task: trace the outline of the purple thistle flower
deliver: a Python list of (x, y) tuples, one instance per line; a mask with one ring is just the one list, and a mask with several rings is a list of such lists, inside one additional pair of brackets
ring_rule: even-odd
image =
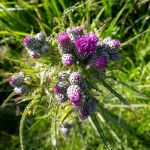
[(13, 87), (17, 87), (21, 85), (24, 81), (24, 77), (20, 75), (16, 76), (13, 76), (8, 78), (8, 80), (9, 84), (13, 86)]
[(31, 38), (32, 37), (28, 36), (24, 38), (23, 41), (24, 45), (28, 45), (29, 41), (30, 43)]
[(82, 56), (84, 57), (88, 57), (89, 55), (93, 54), (93, 53), (97, 47), (98, 37), (96, 35), (92, 34), (86, 34), (88, 35), (84, 35), (78, 38), (75, 42), (77, 49), (78, 53)]
[(13, 77), (9, 77), (8, 80), (9, 84), (12, 85), (13, 85), (13, 84), (15, 80), (15, 78)]
[(95, 65), (97, 68), (105, 68), (107, 64), (107, 60), (105, 56), (100, 56), (96, 58)]
[(113, 48), (117, 49), (117, 47), (118, 49), (120, 45), (120, 41), (118, 40), (112, 40), (113, 46)]
[(75, 85), (76, 84), (80, 84), (82, 81), (82, 76), (80, 72), (74, 72), (70, 75), (69, 79), (70, 83)]
[(60, 92), (60, 87), (57, 85), (55, 85), (54, 89), (53, 87), (53, 91), (56, 95), (57, 94)]
[(62, 32), (60, 33), (59, 33), (58, 37), (58, 41), (60, 45), (65, 46), (69, 43), (70, 43), (70, 39), (67, 33), (66, 32)]
[(82, 92), (79, 86), (77, 85), (73, 85), (69, 86), (69, 88), (67, 90), (67, 94), (68, 98), (71, 102), (75, 104), (75, 103), (79, 103), (79, 101), (80, 101), (82, 96)]
[(25, 37), (23, 41), (24, 44), (27, 50), (32, 51), (38, 53), (40, 53), (40, 50), (42, 46), (42, 43), (37, 39), (33, 37), (29, 36), (27, 37)]
[(71, 66), (73, 63), (73, 55), (71, 54), (64, 54), (62, 57), (62, 61), (63, 65), (67, 66)]
[(27, 88), (25, 84), (23, 84), (19, 86), (14, 88), (14, 90), (16, 94), (21, 94), (21, 95), (25, 93), (27, 90)]

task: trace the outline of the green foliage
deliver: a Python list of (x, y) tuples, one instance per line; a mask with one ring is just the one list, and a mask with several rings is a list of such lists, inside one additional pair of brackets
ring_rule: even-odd
[[(94, 132), (93, 128), (97, 129), (107, 148), (108, 146), (107, 139), (113, 149), (124, 150), (136, 149), (143, 150), (148, 150), (150, 146), (149, 142), (150, 134), (150, 120), (149, 116), (150, 110), (149, 104), (150, 92), (150, 78), (149, 74), (150, 70), (150, 64), (149, 60), (150, 54), (149, 44), (150, 45), (149, 9), (147, 8), (148, 2), (135, 0), (130, 0), (126, 1), (122, 0), (90, 0), (85, 2), (81, 1), (75, 5), (76, 1), (72, 2), (63, 0), (44, 0), (40, 2), (36, 1), (10, 1), (2, 0), (0, 4), (0, 54), (1, 59), (0, 64), (2, 68), (0, 71), (2, 79), (0, 83), (3, 86), (0, 94), (6, 93), (2, 100), (6, 99), (1, 107), (14, 102), (20, 107), (22, 101), (25, 108), (21, 109), (22, 117), (20, 125), (20, 132), (21, 148), (30, 150), (35, 149), (43, 150), (52, 149), (68, 150), (73, 149), (85, 149), (89, 150), (94, 149), (102, 150), (104, 147), (98, 134)], [(122, 51), (123, 58), (122, 62), (110, 69), (106, 82), (102, 81), (104, 88), (98, 79), (92, 78), (90, 83), (97, 83), (92, 89), (91, 93), (98, 99), (99, 103), (97, 111), (97, 115), (81, 124), (79, 123), (75, 126), (68, 137), (63, 137), (60, 132), (56, 123), (58, 119), (56, 114), (61, 112), (62, 116), (58, 116), (61, 121), (60, 124), (72, 115), (72, 110), (58, 109), (53, 101), (53, 95), (48, 93), (47, 88), (48, 80), (45, 80), (46, 77), (57, 74), (61, 68), (52, 68), (53, 65), (59, 65), (59, 55), (57, 50), (52, 48), (55, 46), (55, 37), (58, 31), (62, 31), (64, 27), (71, 25), (79, 26), (84, 25), (88, 31), (93, 30), (100, 36), (104, 37), (109, 35), (115, 38), (120, 38), (122, 43)], [(22, 37), (29, 35), (33, 35), (41, 30), (49, 35), (49, 39), (53, 44), (50, 50), (50, 59), (47, 55), (44, 59), (39, 59), (45, 69), (43, 74), (39, 74), (40, 70), (38, 67), (33, 69), (30, 64), (35, 63), (35, 59), (27, 63), (29, 60), (22, 45)], [(21, 69), (27, 76), (31, 76), (34, 82), (32, 86), (36, 89), (31, 95), (19, 97), (10, 94), (11, 89), (6, 82), (6, 78), (14, 72)], [(16, 150), (19, 139), (17, 135), (7, 135), (7, 132), (2, 128), (0, 144), (0, 149), (7, 149)], [(131, 105), (126, 106), (117, 101), (116, 96), (123, 102), (127, 104), (126, 98), (130, 101)], [(93, 74), (89, 70), (85, 70), (86, 74)], [(6, 141), (10, 143), (17, 143), (10, 147)], [(56, 78), (52, 77), (53, 82), (52, 85), (56, 82)], [(13, 70), (9, 69), (14, 66)], [(44, 92), (47, 91), (47, 96)], [(114, 89), (111, 88), (113, 85)], [(55, 140), (57, 141), (55, 145)]]

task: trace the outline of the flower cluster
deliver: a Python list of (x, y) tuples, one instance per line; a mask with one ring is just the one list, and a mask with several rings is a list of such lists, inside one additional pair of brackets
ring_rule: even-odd
[(24, 74), (25, 73), (21, 72), (20, 73), (14, 76), (8, 78), (8, 81), (10, 85), (14, 87), (14, 92), (17, 94), (23, 94), (27, 91), (27, 87), (25, 83), (24, 82), (29, 79), (25, 78)]
[(70, 101), (75, 109), (76, 110), (78, 111), (80, 119), (82, 120), (86, 118), (93, 112), (96, 110), (96, 102), (94, 99), (90, 98), (89, 97), (86, 93), (86, 86), (85, 80), (83, 80), (82, 74), (79, 72), (63, 71), (58, 74), (59, 82), (54, 86), (53, 90), (54, 94), (55, 92), (56, 98), (60, 104), (67, 101), (68, 100)]
[(33, 59), (37, 58), (37, 56), (45, 55), (48, 51), (49, 49), (49, 44), (46, 40), (46, 35), (42, 33), (37, 33), (35, 37), (29, 36), (28, 36), (23, 39), (23, 43), (27, 50), (31, 58)]
[(60, 32), (58, 35), (58, 48), (63, 55), (62, 56), (62, 62), (64, 66), (70, 66), (74, 63), (76, 62), (80, 62), (81, 64), (85, 64), (86, 61), (86, 65), (90, 65), (93, 69), (99, 69), (100, 78), (105, 78), (105, 70), (109, 61), (115, 61), (120, 60), (121, 57), (118, 51), (120, 44), (120, 42), (109, 37), (105, 38), (104, 40), (100, 40), (94, 33), (84, 33), (82, 28), (78, 27), (70, 27), (66, 29), (66, 32)]

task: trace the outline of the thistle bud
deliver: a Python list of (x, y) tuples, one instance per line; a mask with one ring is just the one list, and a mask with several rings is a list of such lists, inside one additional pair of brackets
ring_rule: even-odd
[(77, 102), (81, 101), (82, 96), (82, 92), (81, 88), (77, 85), (73, 85), (69, 86), (69, 88), (67, 90), (67, 95), (69, 100), (73, 103), (79, 103)]
[(25, 84), (23, 84), (19, 86), (14, 88), (14, 92), (17, 94), (21, 94), (21, 95), (25, 93), (27, 90), (27, 88)]
[(62, 61), (63, 65), (67, 66), (71, 66), (73, 63), (73, 59), (74, 59), (72, 54), (64, 54), (62, 57)]
[(96, 58), (95, 62), (95, 66), (98, 68), (105, 68), (107, 64), (107, 60), (106, 56), (100, 56)]
[(41, 33), (37, 33), (35, 37), (36, 38), (40, 41), (43, 42), (45, 41), (46, 35), (45, 34), (40, 32)]

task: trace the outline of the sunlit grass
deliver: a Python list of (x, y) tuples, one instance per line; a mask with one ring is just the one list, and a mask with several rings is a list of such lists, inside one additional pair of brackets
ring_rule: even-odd
[[(104, 37), (108, 35), (120, 39), (122, 44), (123, 43), (144, 32), (144, 33), (123, 47), (121, 52), (123, 56), (123, 60), (120, 64), (120, 71), (111, 70), (116, 77), (117, 80), (120, 80), (131, 85), (130, 88), (114, 81), (111, 81), (115, 87), (123, 96), (130, 100), (131, 107), (123, 107), (122, 105), (116, 104), (116, 97), (115, 99), (111, 93), (103, 95), (103, 100), (100, 95), (99, 99), (106, 101), (106, 107), (100, 105), (99, 112), (103, 113), (105, 117), (98, 115), (98, 120), (104, 131), (108, 140), (114, 149), (124, 149), (126, 150), (131, 149), (148, 150), (150, 134), (150, 119), (149, 115), (150, 111), (149, 103), (150, 95), (150, 60), (149, 62), (150, 54), (150, 43), (149, 36), (150, 38), (149, 16), (148, 1), (128, 0), (127, 1), (103, 0), (98, 1), (94, 0), (90, 0), (85, 3), (81, 1), (75, 5), (76, 1), (72, 2), (63, 0), (44, 0), (38, 3), (37, 1), (30, 2), (22, 1), (15, 1), (9, 2), (5, 0), (2, 0), (0, 4), (0, 49), (2, 52), (2, 45), (7, 49), (5, 53), (0, 53), (0, 59), (1, 57), (0, 65), (2, 68), (0, 71), (4, 81), (0, 82), (3, 86), (0, 94), (2, 95), (7, 82), (6, 78), (10, 75), (10, 72), (15, 72), (10, 69), (14, 65), (14, 69), (18, 70), (18, 64), (21, 62), (14, 62), (15, 59), (20, 61), (21, 57), (25, 52), (22, 45), (22, 38), (27, 35), (36, 33), (40, 31), (46, 32), (48, 35), (55, 34), (60, 30), (62, 30), (62, 24), (61, 19), (63, 15), (65, 21), (64, 24), (66, 26), (70, 24), (82, 26), (85, 25), (88, 30), (96, 31), (98, 35)], [(38, 108), (38, 112), (34, 114), (35, 118), (33, 118), (33, 113), (29, 117), (26, 111), (27, 121), (25, 124), (25, 128), (24, 139), (25, 149), (37, 149), (46, 150), (54, 148), (51, 143), (51, 121), (47, 116), (44, 120), (39, 118), (43, 115), (43, 110), (45, 109), (45, 105)], [(84, 125), (76, 126), (69, 136), (63, 139), (62, 136), (58, 137), (58, 149), (62, 150), (79, 149), (98, 149), (100, 150), (104, 149), (102, 142), (97, 134), (95, 134), (91, 125), (86, 121)], [(142, 95), (137, 94), (136, 91), (131, 91), (131, 86), (137, 89)], [(7, 143), (0, 142), (0, 145), (7, 149)], [(105, 107), (109, 108), (110, 112), (106, 113)], [(105, 123), (105, 118), (106, 118), (111, 121)], [(24, 70), (30, 74), (30, 66), (28, 70)], [(22, 66), (26, 60), (21, 60)], [(14, 141), (16, 142), (18, 135), (16, 135)], [(16, 148), (12, 146), (11, 150), (16, 150)], [(102, 33), (97, 31), (101, 31), (102, 27), (104, 29)], [(111, 100), (113, 104), (109, 105)], [(25, 110), (29, 111), (30, 107)], [(50, 113), (48, 109), (46, 113)], [(117, 127), (113, 125), (117, 123)]]

